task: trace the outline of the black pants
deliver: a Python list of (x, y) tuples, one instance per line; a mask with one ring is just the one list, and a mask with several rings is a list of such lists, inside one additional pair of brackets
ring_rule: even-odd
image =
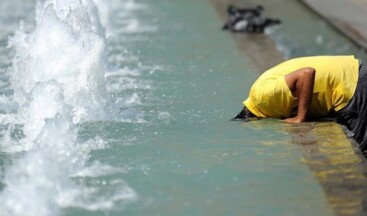
[(358, 81), (356, 89), (354, 94), (351, 100), (346, 107), (341, 110), (337, 112), (337, 122), (340, 124), (345, 125), (350, 132), (352, 132), (353, 137), (359, 145), (362, 152), (367, 157), (367, 68), (364, 64), (360, 64)]

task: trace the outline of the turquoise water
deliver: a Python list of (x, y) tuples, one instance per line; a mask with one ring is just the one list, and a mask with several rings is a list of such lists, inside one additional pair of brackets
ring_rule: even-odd
[[(56, 1), (54, 12), (41, 4), (37, 13), (27, 10), (35, 6), (34, 2), (17, 0), (14, 4), (4, 1), (3, 11), (18, 4), (19, 12), (2, 17), (1, 23), (9, 23), (2, 35), (3, 96), (1, 100), (2, 139), (1, 144), (1, 188), (0, 199), (5, 205), (0, 208), (1, 215), (293, 215), (334, 215), (322, 187), (304, 160), (299, 146), (294, 143), (292, 126), (273, 120), (254, 121), (248, 123), (228, 121), (241, 109), (241, 104), (257, 74), (249, 59), (245, 58), (228, 33), (220, 30), (222, 21), (208, 1), (133, 0), (125, 1), (96, 1), (97, 14), (90, 9), (95, 7), (86, 0), (82, 6), (76, 1)], [(286, 57), (307, 54), (298, 43), (312, 43), (305, 39), (294, 43), (282, 42), (289, 40), (292, 28), (287, 25), (287, 17), (296, 22), (292, 16), (283, 16), (284, 24), (268, 33), (283, 50)], [(8, 34), (12, 34), (19, 28), (18, 21), (21, 17), (25, 20), (25, 42), (17, 36), (12, 49), (5, 49)], [(315, 41), (318, 48), (312, 54), (322, 50), (338, 50), (340, 41), (331, 45)], [(302, 9), (306, 22), (318, 26), (320, 21)], [(329, 28), (323, 37), (333, 36), (327, 41), (344, 39)], [(357, 50), (352, 44), (345, 52)], [(35, 15), (40, 22), (28, 20)]]
[(343, 36), (317, 15), (308, 11), (308, 8), (298, 1), (286, 0), (277, 0), (273, 1), (261, 0), (257, 1), (249, 0), (241, 0), (246, 5), (253, 5), (260, 4), (265, 7), (265, 16), (278, 18), (282, 20), (282, 24), (276, 28), (270, 29), (267, 33), (275, 42), (286, 58), (314, 55), (347, 55), (354, 54), (363, 61), (366, 61), (366, 55), (364, 51), (357, 47), (348, 39)]

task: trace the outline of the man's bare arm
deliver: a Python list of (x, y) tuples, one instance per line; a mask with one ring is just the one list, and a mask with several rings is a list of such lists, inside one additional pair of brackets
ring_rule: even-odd
[(284, 119), (285, 122), (294, 123), (298, 123), (306, 121), (307, 114), (309, 110), (312, 99), (314, 85), (315, 77), (316, 72), (314, 68), (306, 67), (308, 68), (303, 68), (293, 72), (285, 76), (285, 80), (288, 86), (291, 91), (293, 96), (298, 98), (298, 109), (297, 114), (295, 117)]

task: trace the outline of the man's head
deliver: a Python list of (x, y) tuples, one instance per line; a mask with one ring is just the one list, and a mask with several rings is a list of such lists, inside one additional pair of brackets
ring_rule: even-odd
[(251, 117), (255, 117), (256, 116), (252, 113), (250, 111), (245, 105), (243, 108), (232, 120), (236, 120), (238, 119), (242, 120), (249, 121)]

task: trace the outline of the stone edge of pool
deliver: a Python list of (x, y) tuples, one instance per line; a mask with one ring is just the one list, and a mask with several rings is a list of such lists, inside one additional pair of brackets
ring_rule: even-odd
[(356, 44), (366, 51), (367, 51), (367, 22), (364, 22), (365, 16), (367, 12), (367, 1), (363, 0), (333, 0), (332, 2), (325, 0), (298, 0), (321, 17), (337, 30), (343, 34)]
[[(320, 122), (313, 125), (305, 134), (304, 129), (301, 129), (302, 133), (291, 134), (293, 140), (295, 136), (297, 141), (293, 142), (299, 145), (303, 158), (300, 158), (311, 170), (323, 189), (330, 206), (337, 215), (367, 215), (367, 161), (359, 151), (357, 144), (347, 138), (341, 127), (333, 122), (326, 123)], [(346, 0), (334, 0), (341, 4), (331, 6), (326, 0), (299, 0), (310, 9), (317, 13), (324, 19), (357, 44), (367, 51), (367, 23), (363, 31), (359, 29), (364, 25), (356, 25), (358, 22), (357, 16), (350, 18), (347, 17), (348, 12), (345, 14), (337, 14), (344, 6), (348, 7), (347, 11), (352, 11), (357, 1), (362, 5), (362, 0), (350, 0), (341, 2)], [(253, 35), (239, 34), (232, 33), (231, 35), (239, 49), (246, 57), (250, 59), (249, 64), (259, 73), (272, 66), (284, 60), (283, 56), (277, 48), (275, 43), (266, 35), (258, 34)], [(226, 11), (228, 4), (243, 6), (243, 3), (239, 0), (207, 0), (212, 4), (216, 11), (223, 21), (227, 18)], [(329, 132), (325, 132), (325, 127), (335, 131), (337, 136), (331, 136)], [(314, 145), (303, 144), (308, 142), (310, 137), (315, 140)], [(269, 59), (266, 64), (258, 59)], [(301, 124), (295, 127), (297, 132), (297, 127), (303, 128), (306, 126)], [(365, 7), (363, 11), (367, 12), (367, 1)], [(304, 137), (308, 137), (305, 141)]]

